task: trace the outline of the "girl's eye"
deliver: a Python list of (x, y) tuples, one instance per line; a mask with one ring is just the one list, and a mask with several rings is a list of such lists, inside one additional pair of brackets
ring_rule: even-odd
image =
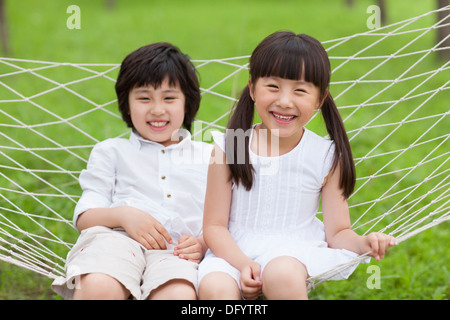
[(166, 102), (167, 101), (171, 101), (175, 100), (175, 97), (165, 97)]
[(278, 86), (274, 84), (269, 84), (267, 85), (269, 88), (278, 89)]
[(147, 97), (138, 97), (138, 100), (144, 101), (148, 101), (151, 100)]
[(306, 93), (306, 90), (302, 89), (296, 89), (295, 91), (297, 92)]

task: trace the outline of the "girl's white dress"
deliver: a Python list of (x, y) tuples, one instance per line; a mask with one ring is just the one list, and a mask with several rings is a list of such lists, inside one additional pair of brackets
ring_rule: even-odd
[[(334, 143), (319, 136), (305, 128), (302, 139), (294, 149), (287, 153), (278, 157), (261, 157), (249, 150), (251, 160), (255, 170), (253, 187), (249, 192), (241, 185), (233, 185), (229, 224), (229, 231), (242, 251), (249, 257), (260, 264), (263, 272), (264, 266), (273, 259), (280, 256), (288, 256), (295, 257), (306, 266), (309, 276), (316, 276), (340, 264), (345, 263), (357, 257), (356, 253), (347, 250), (329, 248), (325, 238), (323, 223), (317, 217), (322, 185), (331, 168), (334, 154)], [(239, 282), (240, 272), (223, 259), (216, 257), (209, 249), (199, 268), (199, 282), (208, 273), (216, 271), (226, 272)], [(347, 279), (357, 266), (357, 264), (333, 276), (333, 280)], [(216, 144), (224, 150), (225, 146), (225, 133), (214, 132), (213, 137)]]

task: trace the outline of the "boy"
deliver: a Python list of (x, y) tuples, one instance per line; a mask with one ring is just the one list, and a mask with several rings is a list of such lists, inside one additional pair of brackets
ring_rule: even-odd
[[(93, 148), (86, 170), (82, 171), (79, 179), (83, 192), (74, 212), (74, 224), (82, 234), (67, 256), (66, 277), (56, 279), (52, 286), (57, 293), (68, 299), (196, 299), (197, 267), (206, 250), (201, 231), (207, 170), (211, 147), (207, 143), (191, 141), (190, 128), (200, 104), (200, 91), (195, 69), (188, 57), (169, 43), (155, 43), (141, 48), (128, 55), (122, 63), (116, 86), (119, 108), (123, 118), (132, 131), (129, 139), (112, 138), (99, 143)], [(184, 154), (181, 161), (174, 161)]]

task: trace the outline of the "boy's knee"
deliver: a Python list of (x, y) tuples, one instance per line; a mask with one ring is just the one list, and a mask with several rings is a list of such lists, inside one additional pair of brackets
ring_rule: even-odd
[(81, 276), (80, 283), (80, 288), (75, 290), (74, 296), (74, 300), (123, 300), (129, 297), (130, 293), (120, 282), (112, 277), (105, 274), (97, 273), (93, 273), (91, 274), (86, 274)]
[(193, 285), (189, 281), (181, 279), (176, 279), (168, 281), (168, 282), (153, 290), (148, 298), (150, 300), (196, 300), (197, 296), (196, 291)]
[(240, 290), (236, 282), (232, 277), (225, 273), (221, 272), (214, 272), (205, 276), (200, 283), (199, 288), (199, 298), (202, 300), (232, 300), (241, 299)]

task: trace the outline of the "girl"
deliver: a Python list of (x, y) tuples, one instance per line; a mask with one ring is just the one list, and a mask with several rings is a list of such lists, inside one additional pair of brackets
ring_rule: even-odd
[[(250, 59), (250, 79), (242, 94), (228, 125), (227, 134), (214, 134), (215, 146), (208, 174), (203, 227), (204, 239), (209, 249), (199, 268), (199, 299), (222, 299), (257, 298), (262, 292), (267, 299), (307, 299), (306, 279), (310, 276), (314, 276), (369, 251), (377, 259), (382, 258), (388, 247), (394, 245), (395, 238), (379, 233), (360, 236), (351, 231), (347, 200), (355, 186), (355, 170), (348, 138), (336, 106), (328, 90), (331, 72), (328, 57), (320, 42), (310, 36), (288, 32), (276, 32), (265, 39), (256, 47)], [(304, 127), (320, 107), (331, 141), (321, 138)], [(316, 218), (320, 197), (322, 201), (323, 223)], [(263, 122), (252, 127), (254, 108)], [(337, 275), (334, 279), (346, 279), (356, 267)], [(241, 149), (239, 142), (246, 144)]]

